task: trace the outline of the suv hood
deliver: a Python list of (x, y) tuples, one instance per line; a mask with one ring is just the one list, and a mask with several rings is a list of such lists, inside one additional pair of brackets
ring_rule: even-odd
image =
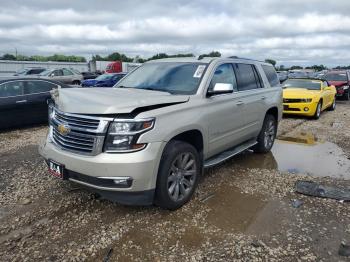
[(130, 113), (137, 108), (151, 106), (186, 102), (189, 100), (189, 96), (185, 95), (174, 95), (164, 92), (144, 90), (139, 89), (117, 88), (104, 89), (98, 88), (91, 88), (87, 89), (79, 88), (69, 88), (65, 89), (59, 89), (51, 94), (58, 109), (64, 112), (83, 114), (107, 114)]

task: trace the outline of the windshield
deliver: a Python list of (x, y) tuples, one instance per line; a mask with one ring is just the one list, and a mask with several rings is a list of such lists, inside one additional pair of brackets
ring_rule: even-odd
[(324, 76), (326, 80), (331, 81), (347, 81), (347, 77), (345, 73), (329, 73), (331, 74), (327, 74)]
[(115, 75), (113, 74), (104, 74), (102, 75), (101, 75), (95, 78), (95, 80), (100, 81), (102, 81), (110, 79)]
[(202, 76), (206, 68), (206, 65), (202, 63), (193, 63), (171, 62), (153, 62), (142, 65), (138, 68), (121, 80), (115, 87), (132, 88), (144, 89), (168, 92), (172, 94), (195, 94), (198, 88)]
[(312, 90), (320, 90), (321, 88), (321, 83), (320, 81), (306, 80), (288, 80), (284, 82), (282, 87), (285, 88), (302, 88)]

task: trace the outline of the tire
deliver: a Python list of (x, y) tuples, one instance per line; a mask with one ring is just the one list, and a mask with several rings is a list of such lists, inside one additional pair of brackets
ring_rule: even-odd
[(276, 137), (277, 131), (277, 122), (276, 118), (272, 115), (268, 113), (265, 117), (263, 125), (261, 130), (257, 139), (257, 144), (252, 148), (254, 152), (259, 153), (266, 153), (270, 151), (274, 143)]
[(71, 83), (74, 85), (80, 85), (80, 81), (76, 80), (75, 80)]
[(343, 100), (349, 101), (350, 99), (350, 94), (348, 90), (346, 93), (345, 91), (343, 98), (345, 99)]
[(321, 114), (322, 108), (322, 103), (320, 100), (319, 103), (318, 102), (317, 107), (314, 115), (313, 118), (317, 120), (318, 119), (319, 119)]
[(336, 98), (335, 96), (332, 104), (328, 109), (330, 111), (334, 111), (336, 107)]
[(168, 143), (165, 148), (162, 156), (158, 172), (156, 189), (155, 194), (155, 204), (162, 208), (172, 210), (178, 209), (190, 200), (197, 186), (200, 173), (202, 169), (202, 163), (199, 152), (190, 144), (181, 141), (173, 140)]

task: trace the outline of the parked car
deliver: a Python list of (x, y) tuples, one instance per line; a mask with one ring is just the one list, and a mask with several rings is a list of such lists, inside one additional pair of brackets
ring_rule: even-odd
[(349, 88), (350, 84), (350, 75), (349, 71), (331, 71), (327, 73), (323, 76), (328, 82), (336, 87), (337, 93), (337, 97), (344, 98), (342, 99), (349, 100), (350, 98), (350, 92)]
[(330, 85), (327, 81), (318, 79), (289, 79), (283, 83), (283, 113), (288, 114), (292, 114), (308, 116), (317, 119), (320, 117), (322, 111), (326, 109), (330, 110), (334, 110), (336, 106), (336, 90), (334, 86)]
[(115, 62), (110, 62), (106, 67), (105, 72), (108, 73), (117, 73), (126, 72), (130, 72), (135, 69), (141, 65), (140, 63), (125, 62), (119, 61), (113, 61)]
[(105, 74), (101, 75), (94, 79), (84, 80), (82, 83), (82, 87), (112, 87), (126, 75), (126, 73), (117, 73), (113, 74)]
[(34, 78), (10, 78), (0, 80), (0, 129), (10, 128), (32, 124), (47, 122), (48, 118), (48, 108), (47, 103), (49, 99), (51, 99), (50, 91), (54, 89), (67, 88), (68, 86), (62, 84), (54, 81)]
[(280, 83), (281, 83), (288, 79), (288, 72), (286, 71), (277, 71), (277, 73)]
[(55, 176), (81, 184), (100, 194), (104, 198), (124, 204), (146, 205), (154, 203), (160, 207), (173, 210), (180, 207), (190, 200), (204, 167), (210, 167), (216, 165), (238, 153), (250, 148), (259, 153), (269, 152), (273, 145), (276, 135), (278, 122), (282, 115), (282, 90), (275, 69), (271, 64), (247, 59), (221, 58), (205, 58), (198, 60), (194, 58), (178, 58), (149, 61), (127, 75), (114, 88), (104, 89), (85, 89), (61, 89), (54, 98), (55, 104), (50, 115), (50, 131), (48, 137), (40, 146), (39, 151), (48, 164), (50, 173)]
[(296, 71), (292, 72), (289, 72), (288, 74), (288, 78), (307, 78), (309, 77), (307, 72), (301, 71)]
[(85, 80), (90, 79), (94, 79), (99, 76), (102, 75), (96, 72), (82, 72), (81, 74), (83, 75), (83, 79)]
[(41, 73), (46, 70), (45, 68), (41, 68), (37, 67), (39, 68), (25, 68), (18, 71), (13, 75), (16, 76), (30, 76), (37, 75)]
[(60, 69), (53, 69), (47, 70), (38, 75), (38, 76), (42, 78), (55, 80), (57, 81), (65, 84), (80, 85), (83, 78), (82, 74), (81, 74), (75, 70), (64, 68)]

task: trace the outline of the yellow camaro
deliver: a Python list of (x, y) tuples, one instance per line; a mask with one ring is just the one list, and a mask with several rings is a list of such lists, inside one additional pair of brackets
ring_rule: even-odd
[(334, 110), (336, 106), (336, 90), (334, 86), (328, 84), (328, 82), (323, 80), (317, 79), (288, 79), (282, 84), (283, 90), (283, 114), (294, 114), (308, 116), (318, 119), (322, 111), (326, 109), (330, 110)]

